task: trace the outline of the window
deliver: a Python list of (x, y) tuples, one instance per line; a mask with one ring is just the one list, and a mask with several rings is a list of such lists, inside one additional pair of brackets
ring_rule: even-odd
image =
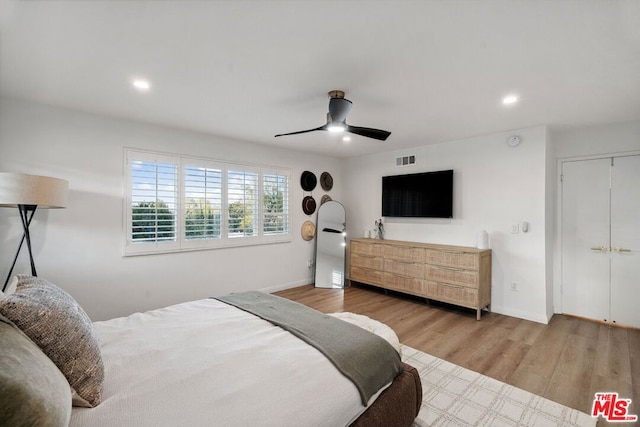
[(186, 165), (184, 169), (185, 201), (184, 199), (185, 239), (189, 240), (220, 239), (222, 235), (222, 169)]
[(130, 255), (276, 242), (290, 241), (289, 210), (289, 171), (248, 165), (232, 164), (210, 160), (130, 150), (125, 150), (126, 187), (125, 232), (125, 255)]
[(228, 223), (228, 237), (233, 238), (255, 236), (259, 233), (258, 221), (259, 219), (258, 198), (258, 176), (257, 172), (234, 170), (228, 171), (227, 189)]
[(177, 248), (179, 225), (177, 221), (178, 215), (178, 163), (166, 156), (147, 156), (143, 158), (133, 155), (128, 158), (129, 179), (128, 186), (129, 190), (127, 201), (127, 227), (130, 246), (145, 247), (149, 250), (171, 250)]
[(289, 181), (288, 176), (275, 173), (268, 173), (263, 175), (263, 233), (266, 235), (275, 235), (289, 232), (289, 213), (288, 208), (289, 204), (288, 195)]

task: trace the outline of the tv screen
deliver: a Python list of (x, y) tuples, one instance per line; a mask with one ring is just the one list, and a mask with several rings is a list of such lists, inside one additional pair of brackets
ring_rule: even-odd
[(437, 218), (453, 218), (453, 170), (446, 170), (442, 171), (430, 172), (382, 177), (382, 217), (414, 217)]

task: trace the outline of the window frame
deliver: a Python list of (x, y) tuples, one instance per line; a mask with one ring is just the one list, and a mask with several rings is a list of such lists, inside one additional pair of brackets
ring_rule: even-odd
[[(291, 242), (291, 172), (289, 168), (231, 162), (199, 157), (125, 148), (124, 153), (124, 228), (123, 233), (124, 241), (123, 256), (142, 255), (245, 246)], [(133, 198), (132, 165), (134, 161), (177, 164), (177, 202), (175, 226), (176, 241), (137, 242), (133, 240)], [(186, 214), (187, 210), (187, 185), (186, 170), (191, 167), (221, 170), (221, 214), (219, 238), (187, 238)], [(256, 201), (257, 215), (253, 225), (258, 231), (254, 235), (229, 237), (229, 204), (228, 183), (229, 171), (244, 171), (257, 174), (257, 197)], [(279, 233), (265, 233), (264, 226), (265, 211), (264, 206), (264, 176), (276, 175), (286, 180), (286, 192), (283, 196), (283, 231)]]

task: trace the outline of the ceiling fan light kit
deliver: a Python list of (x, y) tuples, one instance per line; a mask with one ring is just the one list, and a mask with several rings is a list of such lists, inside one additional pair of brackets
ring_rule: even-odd
[(330, 99), (326, 124), (316, 128), (275, 135), (275, 137), (306, 133), (316, 131), (343, 132), (347, 132), (366, 137), (379, 140), (384, 141), (388, 138), (391, 132), (383, 130), (365, 127), (351, 126), (346, 123), (346, 118), (352, 107), (353, 103), (344, 97), (344, 91), (338, 90), (333, 90), (328, 93)]

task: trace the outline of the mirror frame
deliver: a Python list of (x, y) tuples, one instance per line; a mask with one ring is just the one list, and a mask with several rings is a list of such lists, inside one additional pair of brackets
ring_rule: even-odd
[[(314, 287), (334, 289), (344, 289), (346, 282), (346, 234), (347, 230), (346, 221), (346, 210), (343, 204), (334, 200), (330, 200), (321, 205), (318, 209), (316, 220), (316, 237), (314, 271)], [(319, 248), (322, 244), (323, 236), (328, 236), (328, 234), (334, 235), (338, 233), (341, 235), (342, 239), (341, 245), (342, 249), (341, 253), (342, 259), (341, 282), (340, 286), (336, 286), (330, 281), (328, 286), (322, 281), (320, 281), (323, 286), (319, 286), (318, 275), (319, 270), (321, 271), (324, 266), (318, 264), (322, 262), (319, 256)], [(335, 204), (341, 207), (343, 213), (342, 230), (332, 229), (332, 232), (323, 232), (324, 226), (320, 223), (322, 210), (328, 205), (331, 206), (330, 204)]]

